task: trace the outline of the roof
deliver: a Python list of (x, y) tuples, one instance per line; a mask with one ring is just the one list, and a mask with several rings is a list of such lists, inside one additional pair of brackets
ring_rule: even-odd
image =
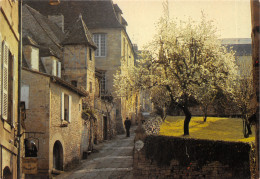
[(117, 4), (113, 4), (115, 11), (115, 12), (119, 12), (119, 13), (123, 14), (122, 11)]
[(83, 90), (80, 89), (75, 87), (69, 83), (65, 81), (58, 77), (54, 76), (44, 73), (37, 71), (27, 68), (23, 67), (22, 69), (33, 73), (45, 76), (50, 78), (51, 82), (56, 83), (74, 92), (75, 93), (76, 93), (81, 96), (85, 96), (84, 97), (88, 95), (87, 91)]
[(30, 36), (26, 36), (22, 38), (23, 45), (31, 45), (37, 47), (38, 47), (38, 45)]
[(82, 44), (89, 45), (95, 48), (95, 49), (97, 48), (95, 44), (92, 39), (92, 36), (87, 27), (84, 21), (83, 20), (81, 15), (80, 15), (76, 22), (72, 27), (64, 41), (61, 43), (64, 45), (78, 44)]
[(128, 24), (126, 20), (122, 17), (122, 24), (127, 26)]
[(251, 44), (252, 42), (251, 38), (224, 38), (222, 39), (221, 40), (221, 44), (229, 45), (228, 44), (230, 45), (233, 44)]
[(24, 4), (25, 3), (36, 9), (41, 13), (47, 16), (48, 15), (53, 15), (62, 14), (64, 15), (64, 19), (65, 29), (67, 30), (71, 27), (71, 22), (75, 22), (78, 18), (80, 12), (82, 15), (82, 17), (84, 21), (89, 29), (100, 28), (123, 28), (123, 25), (121, 25), (117, 18), (116, 14), (112, 0), (101, 0), (103, 1), (98, 0), (76, 1), (61, 1), (59, 5), (55, 6), (48, 5), (50, 4), (45, 1), (42, 1), (24, 0)]
[(232, 49), (235, 53), (236, 56), (251, 56), (252, 54), (252, 45), (250, 44), (228, 44), (230, 45), (225, 45), (227, 49), (227, 50), (231, 50)]
[(39, 12), (32, 8), (27, 5), (23, 5), (23, 37), (27, 38), (28, 36), (34, 40), (39, 46), (44, 46), (52, 48), (57, 54), (57, 55), (60, 59), (62, 56), (62, 48), (60, 44), (63, 39), (64, 39), (65, 35), (60, 28), (46, 17), (39, 13)]
[(52, 49), (48, 47), (45, 47), (41, 46), (40, 45), (39, 50), (40, 57), (44, 57), (53, 56), (57, 58), (59, 58), (57, 53)]

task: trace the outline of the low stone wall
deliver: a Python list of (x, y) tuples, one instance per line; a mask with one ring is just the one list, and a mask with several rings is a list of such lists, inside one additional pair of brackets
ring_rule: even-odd
[[(145, 178), (151, 179), (172, 178), (214, 178), (230, 178), (243, 179), (251, 177), (250, 170), (250, 154), (251, 148), (250, 144), (244, 143), (231, 142), (215, 141), (199, 140), (184, 138), (146, 135), (144, 130), (139, 128), (136, 132), (134, 155), (134, 178), (140, 179)], [(140, 151), (136, 150), (140, 148)], [(142, 141), (144, 145), (142, 146)]]

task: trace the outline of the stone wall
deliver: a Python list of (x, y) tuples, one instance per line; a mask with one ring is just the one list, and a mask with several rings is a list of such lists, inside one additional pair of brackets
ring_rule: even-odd
[(64, 48), (64, 55), (62, 67), (62, 78), (70, 83), (72, 82), (70, 81), (77, 81), (77, 86), (82, 88), (89, 92), (89, 97), (90, 103), (89, 103), (92, 107), (94, 106), (95, 84), (95, 59), (94, 50), (92, 50), (92, 60), (90, 60), (89, 48), (91, 48), (89, 46), (81, 45), (66, 45)]
[[(65, 88), (63, 88), (59, 85), (52, 83), (50, 85), (51, 91), (50, 100), (51, 98), (50, 105), (50, 131), (49, 135), (50, 139), (49, 144), (49, 165), (51, 169), (53, 165), (53, 149), (55, 141), (60, 141), (62, 145), (63, 149), (63, 153), (64, 163), (63, 165), (65, 170), (73, 166), (74, 162), (78, 162), (81, 159), (83, 151), (81, 151), (81, 143), (82, 135), (84, 128), (84, 122), (81, 117), (82, 108), (81, 110), (82, 103), (81, 98), (78, 94), (71, 91)], [(62, 92), (71, 96), (72, 96), (71, 113), (71, 121), (64, 127), (60, 126), (66, 121), (61, 121), (61, 96)]]
[[(81, 117), (82, 107), (82, 100), (81, 96), (65, 87), (50, 81), (50, 77), (41, 73), (24, 70), (22, 72), (23, 79), (22, 84), (29, 86), (29, 106), (26, 112), (27, 116), (25, 123), (27, 131), (26, 137), (27, 139), (31, 137), (36, 144), (38, 151), (38, 173), (37, 177), (44, 176), (51, 175), (53, 168), (53, 150), (55, 142), (59, 141), (61, 144), (63, 152), (63, 164), (62, 168), (66, 170), (78, 163), (82, 156), (84, 149), (88, 148), (89, 142), (84, 140), (88, 140), (88, 126), (85, 125)], [(61, 100), (62, 92), (68, 95), (72, 96), (71, 113), (71, 121), (69, 122), (61, 120)], [(37, 176), (26, 176), (29, 177), (35, 177)]]
[[(250, 178), (249, 154), (250, 148), (250, 144), (242, 144), (230, 143), (218, 141), (212, 142), (214, 141), (191, 140), (191, 142), (185, 139), (179, 138), (178, 139), (164, 136), (147, 136), (144, 130), (138, 127), (135, 140), (136, 144), (141, 141), (145, 144), (139, 152), (137, 149), (139, 145), (135, 145), (134, 152), (134, 162), (133, 166), (134, 178), (138, 179), (147, 178), (152, 179), (171, 178), (237, 178)], [(205, 146), (212, 146), (214, 145), (220, 147), (215, 150), (213, 146), (207, 150)], [(182, 150), (183, 145), (187, 144), (186, 150)], [(229, 151), (223, 152), (224, 148), (230, 149)], [(203, 156), (200, 158), (195, 158), (198, 156)], [(192, 143), (195, 145), (188, 145)], [(194, 151), (193, 149), (197, 147)]]
[(38, 160), (38, 170), (39, 174), (44, 173), (48, 173), (49, 167), (49, 133), (48, 135), (50, 112), (49, 113), (50, 105), (50, 94), (49, 85), (50, 81), (49, 77), (48, 77), (25, 70), (22, 70), (22, 85), (29, 85), (29, 94), (28, 107), (26, 110), (26, 118), (25, 123), (27, 135), (26, 133), (25, 137), (28, 138), (33, 137), (37, 139), (32, 141), (36, 142), (38, 152), (38, 156), (41, 160)]
[[(12, 102), (18, 106), (18, 80), (17, 82), (18, 76), (18, 45), (19, 41), (18, 22), (19, 18), (18, 13), (18, 7), (19, 1), (0, 0), (0, 42), (2, 45), (3, 39), (7, 44), (11, 54), (15, 57), (14, 66), (15, 69), (13, 79), (15, 80), (13, 88), (14, 88), (14, 92), (10, 90), (7, 91), (14, 94)], [(13, 109), (14, 111), (14, 115), (13, 119), (14, 119), (15, 128), (10, 125), (7, 121), (3, 120), (0, 121), (0, 151), (2, 154), (0, 158), (0, 166), (1, 170), (0, 178), (3, 178), (3, 170), (7, 167), (10, 169), (12, 177), (17, 179), (17, 154), (18, 154), (16, 138), (17, 126), (18, 115), (17, 114), (17, 107)], [(0, 83), (2, 83), (1, 79), (2, 75), (0, 72)], [(0, 102), (3, 98), (0, 97)], [(23, 151), (20, 152), (23, 154)], [(2, 107), (1, 102), (0, 103)], [(20, 139), (23, 140), (23, 138)]]

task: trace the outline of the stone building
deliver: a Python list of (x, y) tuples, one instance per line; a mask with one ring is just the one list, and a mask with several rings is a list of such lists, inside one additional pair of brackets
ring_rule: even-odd
[[(76, 87), (75, 83), (62, 79), (65, 64), (70, 64), (64, 62), (63, 53), (64, 47), (61, 45), (64, 40), (68, 40), (60, 27), (59, 27), (50, 20), (55, 17), (46, 17), (27, 5), (23, 5), (23, 64), (22, 77), (21, 100), (25, 102), (26, 112), (27, 117), (25, 123), (26, 129), (25, 138), (25, 157), (35, 157), (38, 161), (38, 175), (26, 175), (26, 178), (34, 178), (36, 177), (47, 178), (71, 167), (83, 157), (84, 153), (88, 151), (92, 141), (90, 141), (92, 135), (91, 132), (92, 129), (88, 119), (84, 117), (82, 108), (83, 104), (82, 101), (90, 95), (85, 89)], [(32, 155), (32, 145), (34, 153)]]
[(225, 39), (222, 39), (222, 45), (226, 46), (228, 50), (232, 50), (231, 49), (235, 52), (236, 63), (238, 66), (238, 72), (241, 77), (250, 78), (252, 78), (252, 67), (253, 69), (252, 62), (252, 50), (251, 39), (249, 38), (229, 38)]
[[(22, 100), (25, 100), (27, 118), (25, 122), (26, 130), (26, 139), (36, 144), (37, 151), (38, 165), (38, 175), (26, 175), (26, 178), (44, 177), (52, 174), (56, 174), (61, 170), (67, 169), (80, 160), (83, 155), (84, 147), (82, 141), (84, 137), (82, 134), (84, 129), (85, 122), (82, 118), (81, 114), (82, 106), (82, 97), (88, 96), (86, 92), (78, 89), (56, 76), (51, 75), (29, 68), (24, 67), (22, 71)], [(33, 157), (29, 155), (28, 157)]]
[(1, 0), (0, 3), (0, 68), (0, 119), (1, 117), (0, 126), (0, 154), (1, 152), (0, 161), (0, 178), (17, 178), (18, 174), (17, 173), (18, 147), (17, 133), (18, 125), (18, 65), (19, 29), (18, 25), (19, 21), (18, 8), (18, 1), (10, 0)]
[[(102, 100), (108, 96), (114, 95), (114, 90), (113, 83), (115, 72), (119, 69), (122, 73), (126, 73), (128, 67), (134, 65), (135, 58), (133, 46), (126, 30), (127, 22), (122, 16), (122, 10), (115, 4), (113, 4), (112, 0), (102, 1), (97, 1), (91, 0), (89, 1), (63, 1), (57, 6), (50, 6), (47, 4), (40, 2), (30, 1), (32, 2), (27, 1), (28, 4), (43, 14), (52, 16), (62, 14), (64, 17), (64, 32), (68, 31), (72, 23), (76, 21), (80, 13), (82, 14), (82, 18), (85, 22), (89, 30), (93, 35), (93, 40), (98, 49), (95, 52), (95, 57), (96, 67), (100, 70), (102, 77), (100, 88)], [(135, 95), (126, 97), (114, 101), (115, 103), (117, 123), (119, 128), (118, 130), (122, 129), (122, 123), (125, 119), (126, 116), (136, 118), (137, 99)], [(130, 109), (127, 104), (131, 104)], [(113, 120), (112, 116), (110, 120)]]

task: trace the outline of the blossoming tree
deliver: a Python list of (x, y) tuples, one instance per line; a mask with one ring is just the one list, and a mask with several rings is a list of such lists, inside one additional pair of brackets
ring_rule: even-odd
[(227, 93), (232, 93), (231, 85), (235, 80), (237, 72), (234, 55), (232, 52), (227, 52), (226, 48), (221, 45), (216, 34), (216, 30), (211, 21), (209, 21), (202, 15), (201, 21), (196, 23), (190, 19), (187, 21), (182, 21), (172, 20), (167, 17), (163, 17), (158, 24), (158, 33), (154, 38), (152, 42), (148, 45), (144, 59), (140, 61), (138, 66), (131, 70), (127, 75), (123, 76), (119, 73), (116, 76), (115, 84), (118, 94), (126, 93), (132, 90), (148, 89), (152, 90), (156, 88), (158, 92), (164, 91), (164, 95), (159, 96), (155, 94), (157, 100), (165, 100), (165, 96), (169, 102), (168, 108), (175, 106), (182, 110), (185, 115), (184, 126), (184, 135), (189, 135), (189, 125), (192, 115), (189, 108), (194, 102), (198, 103), (202, 102), (203, 95), (214, 94), (215, 90), (219, 88), (223, 90)]

